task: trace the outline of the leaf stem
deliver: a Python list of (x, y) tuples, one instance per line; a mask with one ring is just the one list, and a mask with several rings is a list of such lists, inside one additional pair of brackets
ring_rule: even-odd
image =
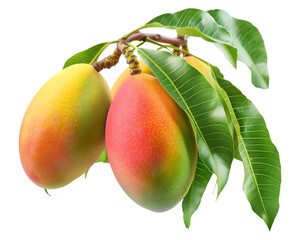
[(168, 45), (160, 44), (160, 43), (156, 41), (151, 39), (152, 38), (146, 38), (145, 41), (148, 42), (149, 42), (158, 46), (161, 48), (167, 49), (171, 54), (172, 52), (168, 47), (170, 46), (175, 47), (172, 45)]
[(147, 42), (149, 42), (159, 46), (163, 48), (167, 48), (165, 49), (171, 48), (177, 51), (181, 52), (185, 54), (185, 56), (192, 56), (206, 63), (207, 62), (202, 59), (194, 55), (187, 50), (183, 49), (180, 48), (172, 45), (164, 45), (157, 42), (151, 39), (147, 38), (146, 41)]
[(122, 38), (126, 38), (126, 39), (130, 36), (137, 32), (140, 32), (138, 31), (142, 29), (146, 27), (145, 26), (141, 26), (143, 27), (140, 27), (130, 32), (122, 37), (121, 40)]

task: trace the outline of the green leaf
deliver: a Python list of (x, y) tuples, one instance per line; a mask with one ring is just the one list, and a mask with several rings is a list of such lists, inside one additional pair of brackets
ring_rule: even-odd
[(234, 158), (239, 159), (237, 160), (242, 160), (242, 159), (239, 152), (238, 135), (237, 131), (234, 125), (234, 120), (235, 116), (229, 97), (224, 89), (222, 89), (217, 79), (223, 78), (224, 77), (219, 77), (222, 74), (218, 73), (217, 73), (219, 76), (216, 76), (214, 73), (215, 73), (217, 68), (213, 66), (212, 70), (213, 70), (213, 74), (212, 74), (215, 80), (215, 82), (214, 86), (218, 95), (221, 100), (222, 98), (222, 103), (224, 108), (231, 133), (233, 140), (233, 149), (234, 155), (233, 153)]
[(233, 144), (224, 109), (213, 87), (208, 82), (203, 75), (181, 58), (173, 55), (164, 51), (158, 51), (140, 48), (139, 47), (138, 51), (145, 64), (149, 67), (156, 76), (162, 85), (179, 105), (184, 109), (190, 118), (192, 123), (195, 128), (199, 155), (200, 159), (204, 162), (211, 172), (215, 173), (217, 177), (218, 190), (218, 194), (222, 191), (227, 181), (233, 157)]
[(191, 218), (193, 214), (198, 208), (207, 185), (210, 179), (212, 174), (208, 169), (200, 158), (199, 159), (198, 157), (196, 170), (195, 177), (190, 188), (188, 192), (184, 198), (182, 203), (182, 207), (184, 216), (184, 222), (186, 227), (189, 228), (191, 222)]
[[(98, 162), (109, 163), (106, 150), (106, 147), (105, 147), (99, 158), (96, 160), (96, 164)], [(85, 172), (85, 177), (86, 179), (89, 169)]]
[(218, 67), (217, 67), (213, 65), (208, 63), (208, 64), (211, 68), (213, 72), (213, 75), (217, 77), (218, 78), (219, 78), (223, 79), (224, 77), (224, 76)]
[(102, 43), (94, 46), (88, 49), (78, 53), (74, 55), (66, 61), (63, 67), (63, 69), (74, 64), (82, 63), (93, 64), (98, 59), (100, 55), (106, 48), (111, 42), (105, 42), (107, 43)]
[(184, 34), (190, 36), (201, 37), (207, 41), (211, 42), (216, 43), (221, 46), (226, 50), (226, 56), (230, 61), (232, 65), (236, 67), (237, 57), (237, 49), (233, 46), (230, 34), (225, 28), (216, 23), (213, 17), (208, 13), (199, 9), (190, 8), (171, 14), (170, 13), (161, 15), (153, 19), (146, 24), (143, 28), (150, 27), (162, 27), (170, 29), (176, 29), (178, 33)]
[(224, 80), (218, 80), (219, 84), (226, 92), (230, 100), (232, 116), (237, 135), (238, 141), (239, 152), (244, 164), (245, 171), (244, 186), (244, 191), (249, 201), (254, 212), (265, 221), (270, 230), (279, 209), (279, 198), (281, 179), (281, 169), (278, 151), (272, 142), (264, 120), (263, 118), (251, 101), (246, 98), (241, 92), (228, 81)]
[[(197, 59), (204, 63), (205, 63), (210, 70), (211, 75), (205, 74), (207, 75), (204, 75), (206, 79), (214, 88), (219, 99), (223, 106), (226, 115), (228, 126), (230, 130), (231, 135), (233, 139), (234, 147), (234, 157), (238, 159), (239, 160), (241, 160), (241, 158), (238, 151), (237, 138), (236, 132), (232, 122), (231, 114), (228, 108), (228, 105), (230, 105), (230, 101), (229, 98), (226, 93), (220, 86), (218, 83), (217, 78), (222, 78), (224, 77), (219, 68), (199, 58)], [(208, 71), (204, 69), (202, 65), (203, 64), (194, 67), (197, 69), (201, 74), (201, 70), (205, 72)], [(229, 104), (227, 102), (228, 100)]]
[[(211, 10), (207, 12), (214, 18), (217, 23), (225, 28), (230, 33), (233, 46), (237, 49), (238, 59), (247, 65), (251, 71), (252, 75), (252, 82), (254, 86), (265, 89), (269, 87), (269, 77), (267, 65), (267, 56), (265, 47), (263, 39), (258, 29), (249, 22), (231, 17), (226, 11), (222, 10)], [(228, 53), (227, 49), (223, 50)]]
[(98, 162), (109, 163), (107, 155), (106, 147), (105, 147), (102, 153), (98, 159), (95, 161)]
[(44, 190), (48, 196), (51, 196), (46, 188), (44, 188)]
[(233, 44), (230, 45), (232, 46), (224, 45), (226, 44), (215, 43), (215, 46), (220, 49), (223, 53), (225, 57), (231, 64), (234, 68), (237, 68), (237, 57), (238, 59), (237, 53), (237, 49), (232, 47)]
[(88, 174), (90, 167), (85, 173), (85, 178), (84, 176), (85, 180), (87, 178), (87, 174)]

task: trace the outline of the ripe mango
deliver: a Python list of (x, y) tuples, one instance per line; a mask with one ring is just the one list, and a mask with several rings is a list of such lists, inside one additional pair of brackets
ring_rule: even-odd
[(56, 188), (61, 187), (69, 183), (87, 171), (97, 159), (104, 148), (105, 130), (105, 124), (108, 111), (111, 101), (111, 96), (109, 88), (103, 77), (90, 64), (75, 64), (61, 71), (44, 84), (34, 97), (28, 107), (23, 119), (20, 132), (19, 143), (20, 155), (23, 168), (28, 177), (36, 184), (44, 188)]
[[(214, 79), (211, 74), (211, 69), (209, 65), (202, 61), (192, 56), (186, 56), (182, 58), (185, 59), (189, 64), (195, 68), (202, 74), (203, 74), (206, 79), (212, 84), (214, 84)], [(115, 82), (111, 89), (112, 98), (113, 97), (114, 97), (117, 91), (124, 82), (126, 79), (130, 77), (130, 71), (127, 67)], [(141, 59), (137, 61), (139, 61), (140, 67), (143, 73), (146, 73), (155, 76), (148, 66)]]
[[(124, 81), (130, 77), (130, 72), (129, 68), (126, 68), (123, 72), (115, 82), (111, 89), (112, 98), (113, 97), (114, 97), (117, 91), (124, 82)], [(144, 73), (150, 74), (154, 76), (154, 74), (152, 72), (144, 62), (140, 59), (141, 60), (138, 60), (141, 70)]]
[(197, 155), (197, 149), (194, 131), (187, 115), (161, 85), (155, 77), (145, 73), (141, 73), (129, 77), (123, 83), (118, 90), (112, 102), (108, 115), (106, 125), (106, 142), (107, 154), (111, 167), (116, 178), (120, 185), (130, 198), (140, 205), (150, 210), (159, 212), (168, 210), (177, 204), (187, 193), (194, 177), (196, 167)]
[(190, 65), (198, 70), (213, 86), (215, 81), (214, 79), (211, 72), (211, 67), (209, 65), (202, 61), (192, 56), (185, 56), (184, 58)]

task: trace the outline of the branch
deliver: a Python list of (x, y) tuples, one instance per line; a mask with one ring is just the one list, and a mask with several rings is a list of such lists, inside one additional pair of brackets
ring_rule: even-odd
[(127, 40), (129, 42), (133, 41), (138, 40), (146, 41), (147, 38), (149, 38), (158, 42), (171, 44), (177, 47), (188, 44), (187, 43), (187, 40), (182, 38), (173, 38), (161, 35), (160, 34), (144, 33), (137, 31), (128, 37)]
[(132, 75), (136, 74), (141, 72), (138, 61), (137, 61), (136, 57), (133, 53), (133, 51), (129, 49), (127, 43), (137, 40), (142, 41), (151, 41), (151, 40), (162, 43), (166, 43), (172, 45), (178, 49), (174, 52), (178, 51), (177, 55), (181, 54), (180, 53), (180, 46), (185, 49), (187, 46), (187, 38), (181, 37), (173, 38), (161, 35), (160, 34), (144, 33), (136, 31), (127, 38), (121, 38), (117, 45), (117, 47), (114, 53), (105, 58), (100, 61), (93, 63), (94, 67), (98, 72), (105, 68), (109, 69), (110, 67), (114, 66), (118, 63), (121, 53), (125, 56), (129, 65), (130, 71)]

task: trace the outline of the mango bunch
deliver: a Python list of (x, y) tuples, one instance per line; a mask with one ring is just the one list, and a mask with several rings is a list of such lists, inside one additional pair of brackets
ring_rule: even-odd
[[(96, 161), (106, 145), (108, 159), (113, 172), (120, 185), (130, 198), (140, 205), (150, 210), (159, 212), (168, 210), (181, 201), (188, 191), (194, 178), (197, 161), (197, 148), (194, 130), (187, 115), (178, 105), (161, 85), (149, 68), (140, 60), (142, 73), (130, 75), (128, 68), (121, 74), (110, 91), (104, 78), (90, 64), (77, 64), (67, 67), (49, 80), (36, 94), (29, 105), (22, 122), (19, 141), (21, 162), (25, 172), (32, 182), (43, 188), (47, 189), (63, 187), (86, 172)], [(186, 57), (187, 61), (205, 75), (210, 74), (209, 67), (202, 62), (192, 57)]]

